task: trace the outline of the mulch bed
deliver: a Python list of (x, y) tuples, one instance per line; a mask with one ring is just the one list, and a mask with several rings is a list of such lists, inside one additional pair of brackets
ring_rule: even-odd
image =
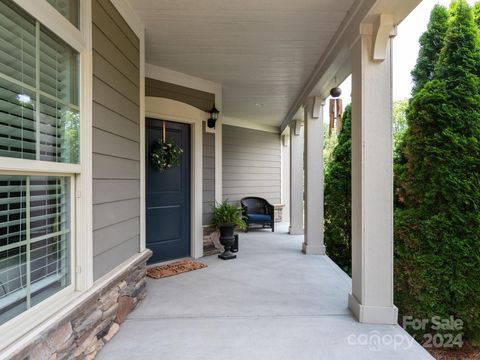
[(154, 279), (157, 279), (169, 277), (183, 273), (192, 271), (200, 269), (207, 267), (207, 265), (202, 263), (196, 262), (192, 260), (186, 259), (187, 260), (182, 260), (174, 262), (169, 264), (153, 267), (147, 268), (147, 276)]
[(466, 344), (462, 348), (454, 350), (434, 349), (427, 349), (434, 358), (438, 360), (480, 360), (480, 348), (474, 348)]

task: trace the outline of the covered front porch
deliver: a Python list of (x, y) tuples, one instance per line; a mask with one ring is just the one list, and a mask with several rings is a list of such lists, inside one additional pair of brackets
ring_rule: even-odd
[[(80, 82), (67, 87), (79, 95), (76, 141), (80, 157), (70, 165), (43, 159), (42, 108), (30, 109), (35, 161), (13, 155), (1, 158), (0, 170), (21, 184), (4, 196), (23, 206), (16, 193), (26, 194), (25, 214), (29, 213), (30, 176), (70, 177), (70, 187), (64, 185), (56, 217), (70, 216), (61, 232), (72, 234), (63, 242), (69, 247), (61, 270), (65, 277), (65, 290), (30, 308), (30, 289), (25, 300), (27, 306), (1, 327), (0, 358), (19, 358), (41, 353), (41, 358), (105, 358), (220, 359), (371, 358), (422, 359), (430, 356), (397, 325), (398, 315), (393, 296), (393, 203), (391, 97), (392, 44), (397, 26), (421, 0), (354, 0), (235, 2), (197, 1), (107, 0), (81, 1), (81, 25), (78, 29), (45, 0), (36, 2), (15, 0), (4, 14), (17, 13), (25, 24), (35, 23), (35, 38), (43, 25), (71, 47), (81, 67), (71, 72)], [(331, 89), (352, 74), (352, 281), (328, 259), (323, 238), (323, 130), (325, 101)], [(212, 205), (226, 200), (237, 204), (244, 196), (259, 196), (288, 210), (288, 225), (242, 235), (238, 260), (227, 262), (203, 257), (205, 230), (210, 224)], [(148, 294), (144, 301), (144, 267), (153, 250), (152, 263), (191, 256), (207, 263), (209, 268), (157, 281), (148, 281)], [(32, 97), (23, 94), (23, 70), (0, 75), (12, 83), (8, 97), (12, 135), (19, 133), (25, 106), (45, 97), (39, 75)], [(163, 172), (154, 170), (151, 157), (154, 143), (179, 144), (184, 151), (180, 165)], [(59, 150), (70, 141), (59, 136), (55, 143)], [(140, 302), (138, 309), (123, 323), (124, 315)], [(5, 258), (17, 257), (20, 266), (31, 261), (5, 253)], [(55, 109), (52, 124), (64, 121)], [(22, 293), (24, 285), (12, 290), (12, 297)], [(41, 74), (41, 60), (34, 60), (37, 74)], [(16, 236), (16, 229), (6, 229), (4, 233)], [(23, 242), (3, 246), (21, 248)], [(43, 44), (34, 48), (37, 58)], [(119, 335), (112, 337), (121, 323)]]
[(206, 257), (199, 260), (209, 265), (204, 269), (158, 280), (148, 280), (148, 295), (135, 311), (130, 314), (118, 333), (98, 355), (98, 359), (146, 359), (150, 358), (177, 359), (361, 359), (431, 359), (430, 355), (398, 325), (375, 325), (361, 324), (352, 316), (347, 303), (348, 295), (351, 291), (351, 279), (326, 256), (304, 256), (300, 250), (304, 239), (302, 235), (288, 235), (288, 224), (281, 224), (274, 234), (267, 230), (241, 234), (240, 251), (235, 261), (221, 261), (215, 256)]

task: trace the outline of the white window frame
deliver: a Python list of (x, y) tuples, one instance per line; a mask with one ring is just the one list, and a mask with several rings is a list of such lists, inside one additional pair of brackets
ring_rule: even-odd
[(92, 78), (93, 74), (92, 55), (92, 17), (91, 0), (80, 0), (80, 29), (78, 29), (45, 0), (12, 0), (79, 53), (80, 102), (80, 164), (71, 164), (13, 158), (0, 157), (0, 174), (14, 175), (70, 177), (71, 187), (71, 217), (70, 221), (71, 235), (71, 284), (60, 291), (0, 326), (0, 353), (5, 348), (46, 320), (58, 311), (60, 307), (66, 306), (80, 296), (81, 292), (90, 288), (93, 284), (92, 204)]
[(24, 329), (25, 323), (31, 323), (32, 321), (31, 316), (35, 318), (35, 314), (45, 310), (51, 303), (58, 302), (57, 297), (65, 300), (65, 296), (72, 295), (75, 291), (75, 260), (73, 254), (75, 252), (76, 238), (76, 225), (75, 221), (76, 217), (76, 210), (74, 205), (75, 201), (75, 188), (76, 184), (75, 180), (76, 176), (75, 174), (69, 174), (55, 173), (43, 174), (35, 172), (2, 171), (1, 175), (22, 176), (41, 176), (64, 177), (70, 179), (70, 186), (71, 190), (70, 195), (70, 201), (71, 207), (69, 223), (70, 221), (70, 250), (72, 254), (70, 264), (70, 284), (53, 295), (38, 304), (33, 306), (0, 326), (0, 331), (3, 337), (4, 326), (7, 334), (13, 331), (21, 333)]

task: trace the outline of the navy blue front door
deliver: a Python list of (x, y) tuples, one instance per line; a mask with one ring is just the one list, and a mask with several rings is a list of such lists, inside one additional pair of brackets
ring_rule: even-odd
[(165, 171), (159, 171), (155, 169), (150, 160), (150, 153), (153, 143), (162, 136), (164, 121), (155, 119), (146, 119), (146, 233), (146, 246), (154, 252), (148, 263), (153, 263), (190, 256), (191, 239), (190, 208), (191, 176), (190, 125), (166, 121), (166, 141), (173, 141), (183, 149), (179, 166)]

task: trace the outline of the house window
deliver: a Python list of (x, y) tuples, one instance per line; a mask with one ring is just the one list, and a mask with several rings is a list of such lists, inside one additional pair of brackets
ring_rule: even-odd
[(34, 176), (0, 176), (0, 325), (71, 284), (70, 269), (70, 254), (71, 250), (70, 239), (70, 177)]
[(79, 131), (78, 54), (56, 36), (10, 1), (1, 1), (0, 7), (0, 156), (75, 164), (79, 162)]
[(75, 26), (78, 28), (79, 26), (79, 0), (46, 0), (68, 20)]
[[(80, 155), (79, 53), (46, 27), (11, 0), (0, 0), (0, 326), (57, 293), (69, 293), (75, 289), (75, 277), (72, 271), (74, 260), (75, 220), (73, 216), (75, 207), (75, 182), (81, 178)], [(78, 17), (78, 1), (59, 1), (50, 2), (69, 19)]]

